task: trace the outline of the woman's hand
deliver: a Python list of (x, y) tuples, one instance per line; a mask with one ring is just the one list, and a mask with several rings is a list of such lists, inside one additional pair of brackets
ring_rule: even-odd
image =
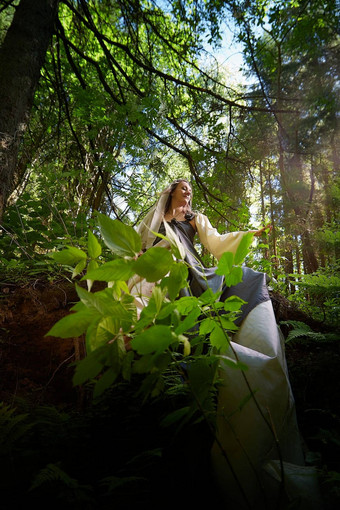
[(254, 236), (261, 236), (267, 229), (269, 235), (272, 229), (273, 228), (271, 224), (269, 224), (256, 231), (250, 231), (254, 233)]

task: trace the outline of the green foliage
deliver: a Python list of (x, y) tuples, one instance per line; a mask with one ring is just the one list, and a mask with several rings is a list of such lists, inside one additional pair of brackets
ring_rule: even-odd
[(291, 277), (294, 278), (294, 283), (297, 287), (298, 291), (290, 297), (291, 301), (298, 303), (301, 308), (312, 314), (316, 318), (327, 322), (332, 326), (337, 326), (339, 322), (340, 312), (340, 300), (339, 295), (340, 287), (339, 266), (335, 264), (311, 274), (303, 275), (292, 274)]
[(173, 263), (173, 260), (170, 252), (163, 248), (155, 246), (151, 248), (145, 253), (138, 258), (133, 267), (136, 273), (143, 277), (150, 282), (155, 282), (159, 280), (167, 274)]
[(113, 220), (102, 214), (98, 214), (98, 218), (101, 234), (106, 244), (111, 251), (121, 257), (133, 257), (137, 255), (141, 249), (141, 242), (140, 238), (134, 229), (117, 220)]
[(286, 343), (291, 342), (299, 341), (303, 341), (307, 342), (309, 341), (322, 342), (339, 341), (340, 339), (339, 334), (331, 333), (322, 333), (313, 331), (310, 326), (300, 321), (295, 321), (290, 320), (286, 321), (281, 321), (280, 324), (285, 325), (293, 327), (289, 332), (286, 338)]
[[(72, 410), (68, 413), (52, 406), (30, 406), (25, 400), (17, 403), (25, 412), (10, 406), (0, 404), (0, 420), (1, 436), (7, 443), (1, 443), (0, 447), (2, 508), (18, 508), (31, 503), (37, 508), (44, 508), (48, 500), (51, 508), (105, 508), (113, 498), (118, 505), (140, 498), (142, 492), (146, 491), (154, 466), (161, 466), (163, 442), (158, 438), (155, 442), (155, 431), (150, 419), (150, 409), (144, 411), (134, 396), (132, 390), (120, 386), (120, 391), (110, 395), (108, 399), (82, 412)], [(135, 434), (129, 438), (131, 423), (135, 424), (137, 419), (143, 426), (148, 422), (149, 432), (145, 426), (144, 434)], [(126, 444), (123, 452), (121, 448), (122, 440)], [(131, 493), (131, 489), (136, 491), (136, 496)]]
[(14, 409), (0, 401), (0, 457), (12, 451), (16, 444), (29, 430), (33, 425), (27, 422), (27, 414), (16, 414)]
[[(234, 321), (244, 301), (236, 297), (230, 297), (223, 303), (218, 301), (220, 293), (214, 293), (209, 289), (198, 298), (194, 296), (179, 297), (180, 290), (187, 285), (188, 269), (185, 262), (175, 260), (179, 253), (177, 243), (163, 235), (169, 243), (169, 249), (155, 246), (140, 255), (140, 238), (130, 226), (98, 214), (99, 227), (105, 244), (113, 253), (115, 259), (104, 263), (101, 259), (100, 245), (95, 236), (88, 234), (88, 255), (84, 250), (69, 246), (60, 252), (53, 253), (53, 258), (68, 265), (72, 262), (77, 267), (81, 261), (85, 267), (90, 255), (99, 265), (94, 270), (87, 264), (87, 271), (80, 280), (107, 282), (107, 288), (93, 292), (76, 283), (76, 288), (80, 301), (73, 306), (70, 314), (56, 323), (46, 335), (64, 338), (86, 334), (87, 356), (76, 364), (73, 381), (75, 385), (91, 384), (96, 400), (107, 390), (121, 381), (130, 382), (136, 377), (144, 377), (139, 392), (143, 399), (154, 398), (164, 393), (172, 394), (173, 386), (169, 381), (176, 380), (175, 386), (185, 395), (187, 413), (176, 410), (164, 421), (173, 423), (178, 419), (182, 425), (193, 420), (206, 419), (214, 429), (216, 395), (218, 379), (219, 354), (226, 351), (229, 346), (229, 334), (237, 330)], [(218, 270), (230, 284), (236, 285), (242, 278), (241, 264), (248, 251), (253, 235), (246, 235), (235, 255), (226, 253), (221, 259)], [(137, 313), (135, 300), (138, 296), (130, 294), (128, 283), (135, 279), (150, 282), (153, 288), (141, 312)], [(245, 369), (231, 359), (227, 362), (236, 369)]]
[[(22, 427), (28, 425), (29, 429), (12, 441), (11, 448), (0, 452), (1, 470), (0, 485), (3, 509), (33, 506), (40, 509), (46, 507), (46, 501), (52, 509), (106, 509), (111, 507), (113, 502), (119, 508), (139, 506), (156, 508), (166, 492), (168, 502), (178, 500), (178, 491), (188, 485), (200, 487), (200, 479), (206, 483), (197, 494), (182, 492), (181, 501), (190, 504), (206, 496), (210, 502), (212, 485), (209, 481), (209, 466), (205, 461), (210, 449), (210, 440), (206, 440), (207, 430), (199, 424), (185, 424), (176, 432), (174, 428), (178, 421), (160, 426), (162, 418), (171, 414), (174, 409), (174, 402), (180, 408), (183, 403), (183, 395), (170, 395), (170, 384), (166, 387), (167, 394), (144, 403), (137, 393), (143, 381), (138, 377), (129, 383), (120, 383), (89, 405), (76, 410), (73, 405), (67, 410), (52, 406), (38, 406), (19, 399), (12, 409), (10, 421), (23, 414), (27, 417), (21, 423)], [(191, 455), (191, 450), (205, 459), (197, 464), (197, 456)], [(183, 449), (189, 452), (178, 466), (178, 458), (183, 457)], [(176, 487), (175, 493), (168, 493), (170, 484)]]
[(95, 503), (91, 496), (92, 486), (79, 484), (77, 480), (71, 477), (57, 464), (49, 464), (36, 475), (30, 488), (30, 492), (40, 488), (46, 484), (55, 484), (55, 493), (57, 498), (60, 502), (67, 501), (69, 505), (73, 502), (78, 504), (85, 503)]

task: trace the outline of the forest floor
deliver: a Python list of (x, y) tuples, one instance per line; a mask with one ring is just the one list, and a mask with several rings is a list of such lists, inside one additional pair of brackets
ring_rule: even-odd
[[(63, 411), (81, 410), (84, 405), (84, 394), (72, 385), (73, 370), (72, 363), (83, 356), (84, 351), (83, 340), (74, 338), (62, 339), (44, 336), (57, 321), (68, 313), (70, 308), (78, 300), (73, 284), (65, 280), (49, 282), (43, 277), (34, 280), (16, 283), (5, 282), (0, 285), (0, 402), (15, 406), (26, 400), (33, 406), (53, 406)], [(340, 342), (315, 342), (307, 341), (286, 345), (286, 355), (289, 373), (295, 399), (299, 426), (305, 444), (307, 464), (315, 465), (319, 470), (325, 509), (333, 509), (335, 502), (340, 502), (340, 402), (339, 398), (340, 382), (339, 372), (340, 360)], [(297, 320), (307, 319), (298, 310), (292, 309), (290, 304), (282, 297), (275, 295), (272, 299), (278, 323), (289, 318)]]

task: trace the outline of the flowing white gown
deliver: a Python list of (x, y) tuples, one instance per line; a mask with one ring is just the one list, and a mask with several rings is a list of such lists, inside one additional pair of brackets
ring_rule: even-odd
[[(304, 465), (304, 458), (296, 418), (294, 401), (286, 365), (283, 338), (277, 325), (271, 301), (262, 297), (247, 313), (232, 340), (230, 350), (224, 356), (235, 357), (249, 368), (245, 371), (235, 370), (221, 362), (220, 373), (223, 383), (218, 397), (217, 435), (211, 452), (212, 468), (218, 486), (228, 509), (289, 509), (293, 503), (295, 509), (322, 509), (315, 470)], [(225, 251), (235, 253), (245, 232), (219, 234), (204, 214), (196, 214), (195, 221), (200, 242), (218, 261)], [(162, 204), (150, 212), (148, 220), (138, 228), (145, 248), (151, 247), (156, 237), (150, 232), (150, 224), (154, 232), (160, 229)], [(146, 303), (154, 285), (137, 278), (130, 282), (130, 292), (136, 296), (136, 303), (140, 310)], [(176, 242), (183, 253), (189, 248), (178, 226), (173, 225)]]

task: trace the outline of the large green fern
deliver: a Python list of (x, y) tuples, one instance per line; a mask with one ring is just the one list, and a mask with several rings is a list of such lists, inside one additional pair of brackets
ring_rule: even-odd
[(92, 502), (93, 487), (90, 485), (81, 484), (77, 479), (73, 478), (60, 467), (60, 463), (49, 463), (37, 473), (30, 487), (29, 491), (33, 491), (36, 489), (46, 488), (49, 494), (59, 500), (61, 505), (67, 503), (78, 502)]
[(58, 464), (49, 463), (42, 469), (39, 472), (36, 476), (29, 490), (33, 490), (47, 483), (56, 482), (60, 482), (69, 488), (74, 489), (78, 488), (79, 484), (77, 480), (69, 476), (65, 471), (60, 468)]
[(16, 414), (16, 409), (0, 401), (0, 455), (6, 455), (15, 445), (28, 431), (34, 425), (26, 421), (28, 414)]
[(327, 342), (340, 340), (339, 335), (334, 333), (326, 333), (316, 332), (311, 329), (310, 326), (300, 321), (289, 320), (285, 321), (281, 321), (280, 324), (285, 325), (292, 326), (294, 329), (290, 330), (286, 339), (286, 343), (293, 341), (300, 340), (311, 340), (319, 342)]

